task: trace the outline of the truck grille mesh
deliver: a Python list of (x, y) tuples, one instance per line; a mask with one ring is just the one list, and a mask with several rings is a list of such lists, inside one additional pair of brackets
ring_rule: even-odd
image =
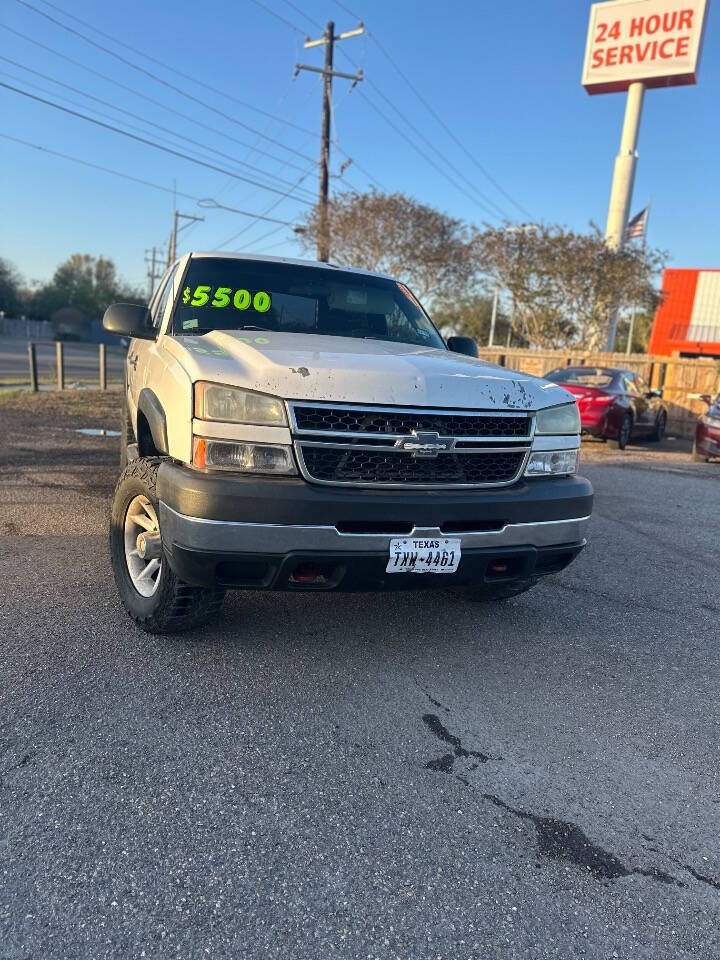
[(446, 453), (434, 458), (416, 458), (406, 451), (385, 451), (346, 449), (311, 446), (300, 444), (307, 472), (310, 478), (326, 482), (374, 484), (468, 484), (475, 485), (508, 483), (519, 473), (525, 455), (525, 451), (510, 451), (466, 453)]
[(531, 420), (528, 415), (522, 414), (500, 417), (487, 413), (459, 414), (416, 411), (393, 411), (307, 406), (294, 404), (294, 411), (297, 428), (302, 431), (338, 431), (365, 434), (380, 433), (384, 434), (407, 435), (413, 430), (429, 430), (436, 431), (445, 436), (488, 437), (502, 438), (515, 437), (529, 437)]

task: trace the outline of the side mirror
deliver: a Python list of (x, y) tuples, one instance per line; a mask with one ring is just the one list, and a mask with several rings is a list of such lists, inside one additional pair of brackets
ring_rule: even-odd
[(657, 398), (663, 398), (663, 390), (660, 388), (656, 389), (652, 389), (648, 391), (646, 395), (648, 399)]
[(126, 337), (152, 340), (156, 339), (157, 332), (152, 325), (151, 314), (147, 307), (125, 303), (116, 303), (109, 306), (105, 312), (103, 319), (103, 327), (105, 331)]
[(713, 397), (709, 394), (703, 394), (699, 396), (699, 399), (706, 403), (710, 407), (713, 403)]
[(469, 356), (474, 358), (478, 358), (478, 349), (476, 341), (470, 337), (460, 336), (452, 336), (447, 339), (447, 346), (450, 351)]

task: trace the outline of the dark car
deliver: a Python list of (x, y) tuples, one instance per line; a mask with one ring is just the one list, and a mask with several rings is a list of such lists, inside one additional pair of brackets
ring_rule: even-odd
[(631, 439), (643, 439), (657, 442), (663, 438), (667, 421), (667, 412), (662, 402), (662, 389), (651, 390), (645, 380), (635, 371), (608, 367), (570, 366), (551, 371), (544, 378), (560, 385), (575, 396), (580, 413), (582, 433), (610, 441), (619, 449), (624, 449)]
[(696, 427), (692, 454), (695, 461), (705, 461), (712, 457), (720, 457), (720, 393), (713, 399), (711, 395), (705, 394), (699, 398), (709, 405), (707, 412), (699, 418)]

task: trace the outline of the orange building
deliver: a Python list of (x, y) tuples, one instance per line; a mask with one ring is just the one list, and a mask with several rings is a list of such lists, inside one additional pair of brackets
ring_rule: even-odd
[(656, 313), (648, 349), (650, 354), (667, 355), (678, 354), (685, 357), (708, 356), (720, 356), (720, 269), (665, 269), (663, 273), (662, 292), (662, 302)]

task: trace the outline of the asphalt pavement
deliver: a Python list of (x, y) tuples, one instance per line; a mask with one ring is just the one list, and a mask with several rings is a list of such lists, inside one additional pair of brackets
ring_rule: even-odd
[(443, 592), (379, 595), (231, 593), (220, 621), (200, 634), (169, 638), (147, 636), (132, 625), (117, 601), (106, 552), (108, 501), (116, 475), (116, 440), (77, 436), (57, 422), (32, 434), (0, 410), (8, 437), (0, 458), (0, 938), (1, 960), (167, 957), (450, 960), (466, 958), (714, 958), (720, 955), (719, 624), (720, 464), (696, 465), (616, 454), (585, 465), (597, 493), (589, 547), (571, 568), (507, 604), (477, 605)]

